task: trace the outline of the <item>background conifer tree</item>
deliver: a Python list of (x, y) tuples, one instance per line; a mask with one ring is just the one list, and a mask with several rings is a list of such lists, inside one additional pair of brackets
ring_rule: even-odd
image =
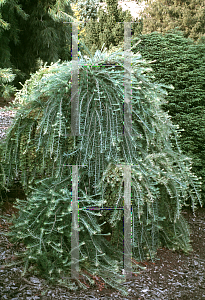
[(78, 29), (79, 31), (78, 38), (80, 42), (79, 45), (79, 50), (83, 52), (84, 51), (82, 47), (80, 46), (82, 45), (81, 43), (86, 33), (85, 32), (86, 21), (95, 20), (96, 22), (97, 16), (97, 5), (99, 4), (99, 0), (98, 2), (91, 0), (82, 0), (72, 3), (71, 4), (72, 9), (73, 13), (74, 18), (75, 16), (76, 21), (80, 21), (81, 23), (78, 24)]
[(143, 34), (150, 33), (156, 31), (163, 33), (170, 29), (176, 28), (184, 32), (186, 37), (190, 37), (195, 41), (203, 41), (205, 37), (205, 0), (148, 0), (148, 5), (141, 14), (143, 18)]
[(144, 59), (153, 61), (152, 66), (154, 71), (155, 77), (152, 81), (162, 83), (172, 84), (175, 89), (169, 91), (166, 97), (167, 103), (162, 106), (170, 115), (174, 124), (178, 124), (182, 132), (179, 140), (180, 146), (184, 153), (193, 159), (193, 165), (192, 170), (197, 176), (203, 178), (202, 193), (203, 204), (205, 201), (205, 134), (205, 83), (204, 79), (205, 69), (205, 43), (195, 44), (191, 38), (185, 38), (183, 32), (171, 30), (164, 34), (156, 32), (149, 34), (139, 35), (135, 42), (141, 41), (137, 46), (132, 48), (134, 53), (139, 51)]
[[(120, 42), (124, 42), (124, 22), (135, 21), (139, 23), (132, 24), (132, 33), (133, 35), (141, 32), (142, 28), (142, 21), (133, 18), (129, 10), (123, 11), (121, 7), (118, 6), (118, 0), (106, 0), (107, 7), (106, 12), (100, 7), (97, 14), (97, 22), (95, 18), (90, 18), (90, 22), (85, 24), (83, 28), (82, 32), (80, 32), (80, 38), (85, 44), (93, 55), (97, 49), (101, 49), (103, 45), (109, 50), (111, 47), (116, 46), (120, 44)], [(120, 22), (122, 23), (115, 23)]]
[(14, 86), (7, 83), (9, 82), (11, 83), (15, 78), (18, 73), (18, 78), (23, 80), (24, 76), (16, 67), (13, 63), (11, 55), (11, 51), (10, 44), (16, 45), (19, 41), (19, 36), (18, 19), (28, 20), (28, 16), (22, 9), (20, 4), (16, 0), (10, 1), (11, 0), (0, 1), (0, 62), (0, 96), (3, 96), (5, 98), (10, 98), (10, 96), (14, 94), (15, 90)]
[(97, 18), (97, 6), (99, 5), (100, 1), (98, 0), (97, 1), (93, 0), (80, 0), (75, 3), (80, 16), (79, 20), (82, 21), (86, 21), (91, 19), (96, 20)]
[(8, 68), (12, 67), (11, 54), (10, 43), (13, 43), (15, 46), (19, 41), (19, 36), (18, 19), (21, 19), (28, 20), (28, 16), (22, 9), (20, 4), (17, 2), (20, 2), (16, 0), (10, 1), (11, 0), (0, 1), (0, 39), (1, 43), (0, 52), (0, 68)]
[(35, 72), (41, 63), (48, 63), (55, 62), (60, 59), (65, 60), (71, 60), (71, 24), (64, 24), (63, 21), (71, 21), (73, 13), (69, 1), (67, 0), (60, 1), (56, 0), (31, 1), (25, 0), (15, 1), (8, 0), (3, 2), (0, 8), (0, 12), (2, 20), (0, 28), (1, 47), (0, 52), (0, 68), (12, 68), (14, 73), (17, 75), (14, 83), (20, 88), (18, 81), (24, 82), (25, 78), (29, 77), (31, 72)]

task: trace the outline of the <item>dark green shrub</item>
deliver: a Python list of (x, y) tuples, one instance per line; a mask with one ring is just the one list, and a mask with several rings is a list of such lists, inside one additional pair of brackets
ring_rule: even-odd
[(142, 41), (136, 46), (133, 45), (132, 51), (135, 53), (139, 51), (144, 59), (153, 61), (152, 66), (156, 78), (150, 79), (154, 82), (172, 84), (175, 88), (169, 91), (166, 97), (167, 103), (161, 106), (172, 118), (172, 122), (179, 125), (179, 127), (182, 131), (179, 141), (180, 147), (183, 152), (191, 158), (193, 163), (192, 170), (197, 176), (202, 178), (203, 183), (202, 188), (202, 193), (203, 203), (205, 203), (205, 91), (205, 82), (204, 78), (205, 70), (205, 44), (195, 44), (192, 39), (188, 39), (184, 37), (182, 32), (178, 31), (172, 31), (164, 34), (154, 32), (150, 34), (140, 35), (135, 40), (135, 42)]

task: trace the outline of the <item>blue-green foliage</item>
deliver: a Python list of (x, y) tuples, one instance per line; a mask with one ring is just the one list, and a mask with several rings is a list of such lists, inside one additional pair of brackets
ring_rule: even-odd
[[(191, 158), (193, 163), (192, 170), (198, 177), (202, 177), (203, 184), (202, 187), (202, 195), (203, 203), (205, 203), (205, 43), (197, 44), (191, 39), (186, 39), (181, 31), (170, 31), (169, 33), (163, 34), (155, 32), (143, 35), (139, 35), (133, 43), (133, 52), (140, 52), (145, 59), (153, 61), (152, 66), (155, 77), (152, 81), (162, 83), (171, 84), (175, 87), (172, 91), (170, 88), (166, 97), (167, 103), (162, 106), (165, 111), (167, 111), (172, 118), (172, 122), (179, 125), (179, 127), (182, 131), (179, 141), (180, 146), (183, 152)], [(135, 47), (134, 44), (141, 38), (141, 42)]]
[[(168, 93), (164, 88), (170, 89), (174, 87), (151, 82), (151, 67), (139, 54), (132, 55), (132, 136), (123, 134), (124, 72), (124, 51), (109, 54), (98, 50), (94, 57), (81, 57), (79, 64), (79, 102), (80, 136), (68, 136), (71, 132), (71, 78), (72, 62), (58, 62), (48, 67), (44, 66), (27, 81), (17, 96), (13, 105), (18, 107), (17, 114), (12, 125), (8, 131), (3, 147), (3, 164), (8, 183), (21, 173), (21, 181), (27, 193), (27, 201), (18, 200), (19, 215), (12, 220), (13, 224), (12, 231), (7, 234), (15, 241), (23, 241), (27, 246), (27, 251), (22, 255), (26, 264), (25, 272), (31, 263), (36, 263), (36, 267), (45, 278), (74, 288), (72, 281), (61, 279), (70, 275), (71, 198), (71, 170), (64, 165), (85, 165), (79, 171), (80, 272), (85, 275), (84, 270), (101, 277), (108, 285), (121, 289), (119, 283), (123, 278), (121, 271), (123, 267), (123, 215), (121, 210), (105, 210), (106, 207), (120, 208), (123, 204), (123, 170), (119, 165), (132, 165), (132, 198), (133, 238), (132, 253), (135, 260), (153, 259), (158, 248), (165, 245), (172, 249), (190, 250), (190, 243), (188, 226), (181, 215), (181, 210), (189, 196), (192, 201), (193, 210), (199, 201), (200, 181), (191, 171), (190, 158), (182, 154), (177, 142), (180, 131), (171, 121), (169, 115), (162, 110), (161, 105), (165, 104), (164, 97)], [(111, 226), (102, 233), (112, 232), (112, 238), (110, 242), (102, 238), (100, 230), (103, 222), (107, 222)], [(93, 211), (86, 210), (86, 206), (103, 208), (100, 215)], [(176, 151), (171, 147), (176, 145)]]

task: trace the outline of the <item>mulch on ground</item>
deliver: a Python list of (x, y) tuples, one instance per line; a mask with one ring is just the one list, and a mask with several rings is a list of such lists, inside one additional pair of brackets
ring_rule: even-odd
[[(129, 288), (129, 295), (125, 297), (117, 291), (113, 289), (105, 288), (101, 285), (97, 285), (86, 290), (79, 290), (75, 292), (69, 291), (60, 286), (56, 286), (48, 285), (45, 280), (31, 274), (25, 274), (24, 278), (20, 275), (23, 271), (23, 265), (19, 264), (18, 259), (15, 253), (25, 251), (24, 244), (14, 245), (2, 234), (9, 230), (9, 225), (3, 216), (10, 215), (18, 213), (13, 206), (13, 202), (10, 200), (5, 202), (4, 206), (0, 210), (1, 217), (0, 218), (0, 286), (1, 300), (6, 299), (12, 300), (23, 299), (104, 299), (153, 299), (169, 300), (176, 299), (196, 299), (198, 300), (205, 299), (205, 208), (200, 208), (196, 211), (195, 216), (188, 210), (183, 210), (183, 214), (190, 225), (193, 251), (187, 255), (179, 251), (174, 251), (164, 248), (158, 250), (156, 262), (144, 262), (140, 264), (147, 267), (139, 275), (124, 283)], [(8, 263), (14, 266), (6, 267)]]

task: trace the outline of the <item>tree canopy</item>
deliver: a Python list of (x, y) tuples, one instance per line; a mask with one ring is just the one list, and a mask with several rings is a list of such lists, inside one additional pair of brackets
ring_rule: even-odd
[[(86, 23), (80, 26), (80, 33), (79, 37), (85, 44), (91, 52), (93, 55), (97, 49), (102, 49), (103, 45), (109, 50), (111, 47), (119, 45), (124, 39), (124, 22), (135, 21), (136, 23), (132, 25), (132, 33), (133, 35), (141, 32), (142, 26), (142, 22), (139, 20), (133, 18), (129, 10), (123, 11), (121, 7), (118, 6), (118, 0), (106, 0), (107, 7), (106, 12), (100, 7), (96, 15), (88, 17), (85, 10), (86, 6), (79, 11), (77, 5), (75, 8), (75, 16), (80, 20), (89, 20), (89, 23)], [(85, 6), (86, 5), (87, 1), (84, 1)]]
[(35, 72), (39, 67), (41, 63), (49, 63), (58, 61), (59, 59), (66, 60), (71, 60), (71, 24), (65, 24), (64, 21), (69, 21), (74, 20), (72, 17), (73, 13), (69, 1), (49, 0), (38, 1), (18, 0), (6, 0), (1, 3), (0, 8), (0, 15), (1, 19), (0, 26), (0, 37), (1, 41), (0, 58), (0, 68), (12, 68), (13, 72), (17, 75), (14, 83), (17, 84), (19, 80), (24, 82), (25, 78), (29, 77), (30, 73)]
[(199, 42), (204, 40), (205, 36), (205, 0), (147, 0), (148, 5), (140, 15), (143, 17), (143, 34), (150, 33), (156, 31), (163, 33), (171, 29), (177, 28), (185, 33), (185, 37), (191, 38), (195, 41)]

